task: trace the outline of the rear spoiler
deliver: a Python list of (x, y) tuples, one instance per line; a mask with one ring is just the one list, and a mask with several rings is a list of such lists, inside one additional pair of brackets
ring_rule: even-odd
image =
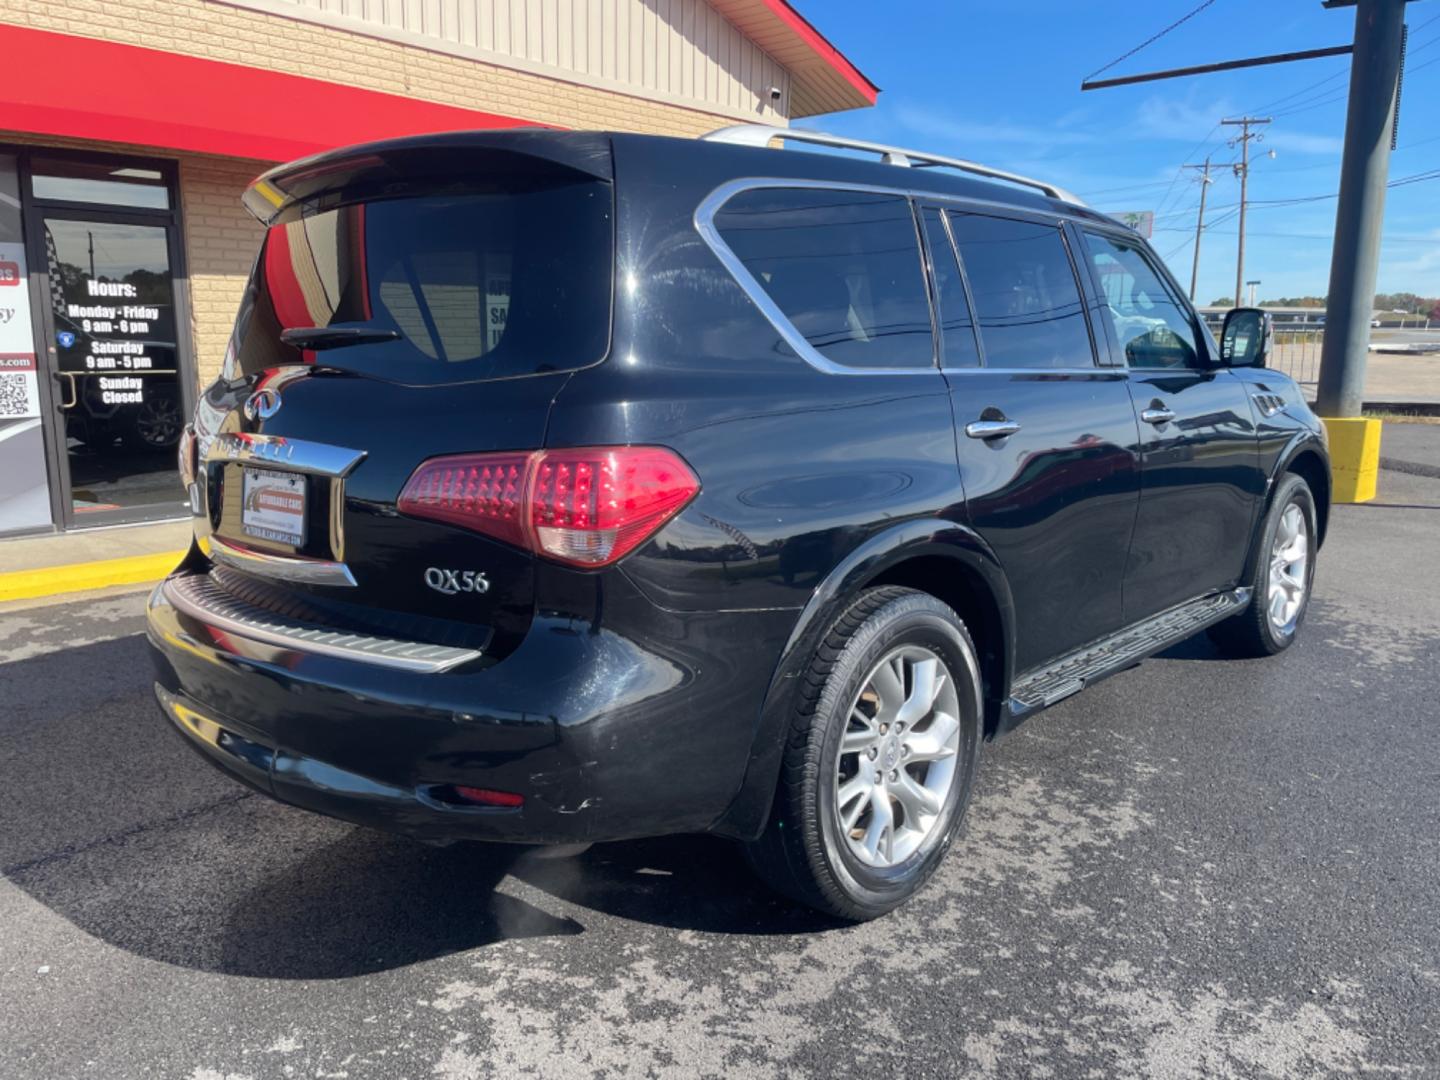
[(256, 179), (242, 196), (244, 207), (266, 227), (293, 215), (301, 205), (323, 206), (389, 194), (402, 185), (436, 183), (450, 185), (466, 179), (518, 179), (567, 172), (608, 182), (614, 181), (610, 136), (591, 132), (559, 132), (546, 129), (510, 129), (502, 131), (449, 132), (362, 144), (308, 157), (273, 168)]

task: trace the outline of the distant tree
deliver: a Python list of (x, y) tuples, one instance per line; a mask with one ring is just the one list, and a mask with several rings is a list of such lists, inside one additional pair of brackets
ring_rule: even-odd
[(1391, 294), (1376, 294), (1374, 301), (1374, 309), (1387, 312), (1402, 311), (1409, 313), (1418, 314), (1423, 310), (1424, 300), (1415, 294), (1407, 292), (1399, 292)]
[(1216, 307), (1229, 307), (1234, 305), (1233, 297), (1225, 296), (1213, 300), (1209, 306)]
[(1440, 322), (1440, 297), (1434, 300), (1429, 312), (1429, 320)]

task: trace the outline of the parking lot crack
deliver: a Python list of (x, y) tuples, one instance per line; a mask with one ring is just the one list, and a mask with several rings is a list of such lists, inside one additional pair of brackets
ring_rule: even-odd
[(136, 836), (182, 824), (221, 808), (235, 804), (252, 797), (254, 792), (242, 790), (162, 818), (139, 823), (83, 844), (69, 845), (28, 860), (0, 867), (0, 873), (7, 877), (13, 877), (57, 863), (61, 863), (98, 848), (121, 843)]

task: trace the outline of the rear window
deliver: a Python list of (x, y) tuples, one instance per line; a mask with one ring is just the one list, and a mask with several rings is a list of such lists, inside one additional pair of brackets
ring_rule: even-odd
[[(408, 384), (440, 384), (577, 369), (602, 359), (609, 346), (613, 239), (611, 185), (584, 179), (521, 190), (412, 195), (354, 203), (311, 213), (269, 228), (237, 321), (231, 375), (244, 375), (282, 364), (317, 363)], [(397, 340), (367, 340), (324, 349), (299, 349), (280, 340), (284, 329), (353, 327), (397, 332)]]

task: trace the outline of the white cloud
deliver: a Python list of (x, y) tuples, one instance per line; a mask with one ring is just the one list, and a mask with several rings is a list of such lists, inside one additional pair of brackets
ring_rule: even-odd
[(1042, 147), (1096, 143), (1097, 136), (1089, 132), (1077, 130), (1072, 126), (1079, 117), (1073, 111), (1061, 117), (1056, 126), (1038, 126), (1000, 121), (983, 122), (917, 105), (902, 103), (894, 106), (892, 116), (898, 125), (929, 140), (957, 143), (963, 146), (1004, 144), (1013, 146)]
[(1262, 149), (1267, 146), (1278, 150), (1304, 154), (1339, 155), (1343, 147), (1343, 140), (1340, 136), (1321, 135), (1277, 130), (1272, 126), (1266, 129)]
[[(1194, 143), (1200, 139), (1224, 118), (1231, 115), (1234, 107), (1228, 99), (1206, 98), (1194, 87), (1181, 99), (1152, 96), (1145, 99), (1136, 110), (1135, 125), (1129, 134)], [(1221, 138), (1217, 131), (1215, 139)]]

